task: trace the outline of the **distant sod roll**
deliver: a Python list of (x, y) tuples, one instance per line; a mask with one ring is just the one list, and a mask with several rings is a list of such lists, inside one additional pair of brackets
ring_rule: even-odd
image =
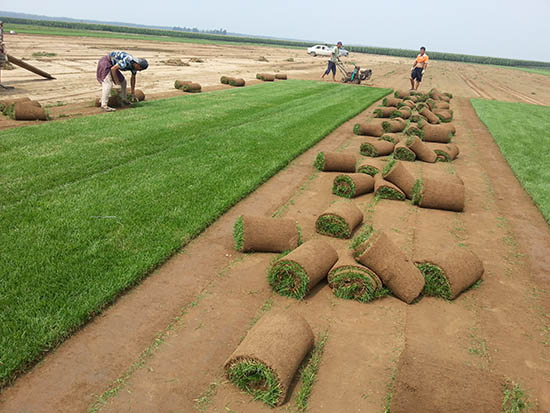
[(328, 171), (339, 172), (355, 172), (356, 160), (355, 156), (351, 154), (336, 152), (319, 152), (314, 162), (314, 165), (317, 170), (328, 172)]
[(331, 206), (316, 219), (316, 230), (319, 234), (333, 237), (346, 239), (351, 237), (354, 230), (363, 220), (363, 214), (360, 209), (351, 202), (337, 202)]
[(134, 91), (134, 95), (138, 101), (143, 101), (145, 100), (145, 96), (144, 92), (140, 89), (135, 89)]
[(302, 316), (292, 311), (272, 311), (265, 314), (248, 333), (233, 353), (224, 364), (226, 375), (230, 382), (251, 395), (254, 399), (262, 401), (272, 407), (281, 405), (285, 402), (288, 390), (304, 358), (312, 349), (314, 342), (314, 336), (310, 326)]
[(12, 105), (15, 105), (16, 103), (31, 102), (31, 99), (28, 97), (22, 97), (24, 98), (8, 99), (7, 99), (0, 101), (0, 110), (4, 111), (3, 110)]
[(373, 138), (366, 137), (364, 141), (360, 144), (360, 153), (364, 156), (375, 157), (384, 156), (388, 155), (392, 153), (395, 145), (391, 142), (384, 140)]
[(413, 188), (415, 184), (415, 179), (413, 175), (407, 170), (403, 163), (403, 162), (394, 159), (389, 161), (385, 167), (382, 176), (384, 179), (396, 185), (399, 189), (403, 191), (408, 199), (412, 199), (413, 193)]
[(390, 120), (385, 120), (381, 122), (384, 132), (390, 132), (392, 133), (401, 132), (406, 128), (407, 124), (408, 123), (401, 118), (398, 117)]
[(264, 73), (260, 73), (256, 75), (257, 79), (265, 81), (273, 81), (275, 80), (275, 76), (272, 74)]
[(236, 220), (233, 231), (234, 246), (237, 251), (246, 252), (282, 252), (295, 249), (300, 245), (301, 241), (300, 229), (296, 221), (291, 219), (286, 219), (259, 217), (243, 215)]
[(397, 144), (401, 141), (402, 134), (400, 133), (393, 133), (389, 132), (384, 134), (379, 138), (382, 140), (384, 140), (392, 143)]
[(429, 110), (428, 107), (425, 107), (421, 110), (419, 110), (419, 113), (427, 119), (429, 123), (434, 124), (438, 124), (441, 122), (440, 121), (439, 117)]
[(399, 109), (392, 112), (391, 118), (396, 118), (409, 119), (411, 115), (411, 111), (409, 110), (403, 109)]
[(405, 145), (416, 154), (416, 158), (424, 162), (435, 163), (437, 159), (437, 154), (428, 146), (417, 136), (411, 135), (406, 139)]
[(174, 83), (174, 87), (177, 89), (181, 89), (184, 85), (188, 85), (193, 83), (192, 81), (188, 81), (176, 80)]
[(288, 79), (287, 74), (283, 74), (279, 73), (274, 75), (277, 80), (286, 80)]
[(335, 296), (339, 298), (355, 300), (361, 302), (369, 302), (387, 295), (390, 292), (384, 288), (380, 279), (373, 271), (357, 262), (354, 258), (350, 249), (338, 250), (338, 260), (329, 273), (327, 278), (329, 286)]
[(181, 86), (180, 90), (184, 91), (182, 92), (193, 93), (200, 93), (202, 89), (201, 85), (197, 83), (188, 83), (190, 84), (185, 84)]
[(389, 97), (385, 97), (382, 101), (382, 105), (384, 106), (388, 106), (397, 107), (399, 103), (403, 102), (401, 101), (403, 100), (398, 98), (387, 96)]
[(228, 84), (232, 86), (239, 87), (244, 87), (246, 83), (244, 79), (240, 78), (231, 78), (228, 80)]
[(450, 104), (448, 102), (440, 101), (435, 101), (435, 107), (438, 109), (450, 109)]
[(424, 143), (433, 150), (437, 155), (437, 162), (449, 162), (453, 161), (457, 157), (459, 153), (459, 149), (458, 145), (454, 143), (444, 144), (429, 142)]
[(447, 109), (437, 109), (437, 108), (433, 110), (433, 113), (439, 118), (441, 122), (443, 122), (447, 123), (452, 121), (453, 119), (453, 113), (451, 110)]
[(406, 90), (399, 90), (394, 92), (394, 97), (401, 99), (402, 99), (406, 98), (410, 96), (410, 91)]
[(327, 276), (328, 273), (338, 258), (337, 254), (334, 248), (324, 240), (313, 239), (304, 243), (287, 255), (275, 261), (268, 271), (268, 282), (275, 292), (283, 296), (292, 297), (298, 299), (303, 299), (314, 286)]
[(13, 118), (16, 120), (48, 120), (48, 115), (43, 107), (37, 106), (31, 102), (19, 102), (14, 105), (13, 114)]
[(437, 125), (432, 125), (428, 123), (422, 123), (421, 127), (423, 134), (423, 140), (427, 142), (448, 143), (451, 141), (453, 135), (452, 130), (447, 124)]
[(412, 200), (414, 204), (424, 208), (447, 210), (458, 212), (463, 211), (465, 202), (465, 190), (464, 186), (447, 180), (430, 178), (417, 179), (414, 185)]
[(231, 79), (235, 79), (233, 77), (225, 76), (221, 76), (220, 81), (220, 83), (225, 84), (229, 84), (229, 80)]
[(484, 271), (483, 264), (477, 255), (464, 248), (459, 247), (446, 250), (426, 259), (415, 260), (417, 266), (425, 278), (424, 296), (435, 296), (449, 300), (453, 300), (465, 290), (481, 279)]
[(409, 99), (407, 100), (403, 100), (403, 102), (399, 103), (397, 107), (398, 109), (404, 106), (406, 106), (412, 109), (415, 108), (415, 102)]
[(373, 231), (361, 234), (353, 241), (352, 246), (355, 259), (360, 263), (374, 271), (396, 297), (409, 304), (421, 294), (425, 284), (424, 278), (416, 266), (410, 261), (385, 232), (381, 231)]
[(377, 159), (368, 159), (363, 161), (357, 166), (356, 171), (359, 173), (367, 174), (373, 177), (377, 174), (381, 173), (386, 163), (384, 161)]
[(427, 119), (423, 116), (416, 112), (417, 113), (412, 113), (409, 119), (410, 122), (417, 123), (421, 121), (426, 121), (427, 123)]
[(353, 198), (368, 193), (373, 192), (374, 188), (374, 181), (371, 175), (363, 173), (352, 173), (350, 174), (345, 174), (336, 176), (333, 182), (333, 194), (347, 198)]
[(406, 198), (405, 193), (395, 185), (388, 181), (382, 178), (382, 174), (378, 174), (374, 176), (375, 186), (375, 195), (382, 199), (395, 200), (404, 201)]
[(393, 107), (377, 107), (373, 112), (374, 116), (378, 118), (390, 118), (390, 117), (395, 110), (395, 108)]
[(404, 142), (403, 142), (396, 144), (394, 148), (394, 158), (403, 161), (413, 162), (416, 160), (416, 156), (415, 152), (410, 149)]
[(362, 136), (371, 136), (380, 137), (386, 132), (380, 122), (371, 122), (367, 123), (359, 123), (355, 124), (353, 130), (354, 134)]

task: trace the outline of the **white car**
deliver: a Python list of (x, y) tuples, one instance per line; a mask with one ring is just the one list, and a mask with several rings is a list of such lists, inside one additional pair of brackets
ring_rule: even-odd
[[(330, 56), (332, 55), (333, 47), (335, 46), (329, 47), (331, 46), (321, 45), (317, 45), (310, 47), (307, 49), (307, 53), (314, 57), (317, 56)], [(341, 47), (339, 54), (339, 56), (345, 56), (345, 57), (349, 56), (349, 52)]]

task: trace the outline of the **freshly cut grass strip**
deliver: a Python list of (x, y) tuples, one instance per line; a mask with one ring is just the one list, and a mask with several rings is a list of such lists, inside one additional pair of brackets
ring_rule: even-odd
[(353, 174), (341, 175), (336, 176), (333, 183), (333, 194), (348, 198), (353, 198), (366, 193), (372, 192), (374, 189), (374, 181), (372, 177), (364, 173), (351, 173)]
[(453, 134), (448, 124), (436, 125), (431, 125), (427, 123), (420, 124), (423, 132), (423, 140), (427, 142), (449, 143), (451, 141)]
[(310, 326), (302, 316), (294, 312), (289, 311), (267, 312), (248, 333), (244, 339), (225, 363), (224, 366), (228, 379), (238, 387), (252, 396), (255, 400), (259, 400), (272, 407), (281, 405), (285, 402), (289, 387), (304, 358), (312, 348), (314, 343), (314, 337)]
[(374, 175), (375, 187), (375, 195), (382, 199), (395, 200), (402, 201), (406, 199), (405, 193), (395, 185), (388, 181), (383, 178), (381, 174)]
[(233, 233), (235, 249), (242, 252), (282, 252), (295, 249), (301, 242), (299, 228), (295, 220), (289, 219), (258, 217), (243, 215), (236, 220)]
[(484, 265), (476, 254), (464, 248), (457, 247), (437, 253), (428, 258), (415, 259), (416, 264), (426, 279), (426, 286), (423, 294), (435, 296), (450, 300), (454, 299), (464, 291), (481, 279), (484, 271)]
[(274, 75), (277, 80), (286, 80), (288, 79), (287, 74), (279, 73)]
[(406, 139), (405, 145), (416, 154), (416, 158), (422, 161), (430, 163), (435, 163), (437, 159), (437, 155), (431, 148), (424, 144), (424, 142), (417, 136), (411, 135)]
[(351, 238), (353, 231), (363, 220), (363, 214), (360, 209), (351, 202), (338, 202), (331, 206), (316, 219), (316, 231), (321, 234), (337, 238)]
[(433, 113), (439, 118), (441, 122), (443, 122), (447, 123), (452, 121), (453, 119), (453, 113), (451, 110), (447, 109), (437, 109), (437, 108), (433, 110)]
[(370, 138), (363, 141), (360, 146), (360, 153), (365, 156), (373, 157), (377, 157), (384, 156), (391, 154), (395, 145), (391, 142), (379, 139), (374, 138)]
[(384, 130), (384, 132), (393, 132), (391, 133), (401, 132), (406, 128), (407, 124), (402, 118), (395, 118), (391, 120), (386, 120), (381, 123)]
[(354, 125), (353, 133), (357, 135), (380, 137), (386, 132), (382, 126), (381, 122), (370, 122), (368, 123), (359, 123)]
[(412, 199), (413, 193), (413, 188), (415, 184), (415, 179), (411, 173), (407, 170), (403, 163), (403, 162), (393, 159), (386, 166), (383, 172), (382, 177), (388, 181), (394, 184), (403, 191), (408, 199)]
[(298, 299), (303, 299), (312, 288), (319, 282), (324, 279), (338, 258), (337, 254), (334, 248), (324, 240), (315, 239), (306, 242), (287, 255), (275, 262), (268, 271), (268, 282), (275, 292), (281, 295), (291, 297)]
[(393, 133), (389, 132), (391, 133), (386, 133), (379, 138), (382, 140), (384, 140), (390, 142), (394, 144), (398, 144), (401, 140), (401, 137), (404, 136), (400, 133)]
[(402, 103), (403, 101), (403, 100), (398, 98), (387, 96), (382, 101), (383, 106), (388, 106), (397, 107), (399, 103)]
[(348, 299), (364, 302), (369, 302), (385, 296), (389, 294), (389, 290), (384, 288), (380, 279), (373, 271), (357, 262), (354, 258), (350, 249), (338, 251), (339, 259), (332, 268), (327, 277), (329, 286), (332, 290), (334, 295), (339, 298)]
[(394, 107), (377, 107), (373, 112), (376, 118), (390, 118), (395, 109)]
[(416, 156), (415, 152), (408, 147), (405, 143), (399, 143), (395, 145), (394, 150), (394, 158), (398, 160), (405, 161), (413, 162), (416, 160)]
[(360, 242), (355, 242), (353, 252), (354, 256), (357, 261), (375, 272), (386, 286), (392, 291), (392, 293), (403, 301), (409, 304), (420, 295), (424, 287), (425, 283), (423, 276), (418, 269), (403, 253), (384, 231), (373, 231), (367, 236), (361, 238)]
[(425, 144), (434, 151), (437, 155), (437, 161), (446, 162), (450, 162), (454, 160), (458, 156), (459, 152), (459, 146), (455, 143), (443, 144), (439, 143), (427, 142)]
[(18, 120), (48, 120), (48, 115), (45, 109), (30, 102), (20, 102), (13, 105), (13, 119)]
[(414, 204), (424, 208), (429, 208), (447, 210), (459, 212), (463, 211), (465, 200), (465, 189), (463, 185), (445, 180), (439, 180), (432, 178), (419, 179), (414, 183), (413, 196), (412, 200)]
[(438, 124), (441, 122), (440, 121), (439, 117), (434, 114), (434, 113), (430, 111), (428, 107), (425, 107), (420, 110), (419, 108), (419, 113), (427, 119), (429, 123), (434, 124)]
[(348, 172), (355, 172), (356, 159), (354, 155), (345, 153), (335, 152), (319, 152), (314, 163), (314, 165), (318, 170), (323, 171)]
[(357, 172), (367, 174), (374, 177), (376, 174), (381, 173), (386, 163), (384, 161), (377, 159), (368, 159), (361, 162), (357, 167)]

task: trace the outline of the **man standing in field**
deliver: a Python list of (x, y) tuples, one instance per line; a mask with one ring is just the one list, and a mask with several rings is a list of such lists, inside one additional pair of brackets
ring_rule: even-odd
[(147, 60), (142, 58), (135, 58), (131, 55), (122, 51), (114, 51), (99, 60), (97, 68), (97, 80), (102, 86), (101, 108), (106, 111), (114, 111), (115, 109), (108, 106), (108, 101), (111, 90), (114, 84), (121, 86), (121, 97), (124, 102), (127, 98), (127, 86), (125, 78), (121, 71), (131, 71), (131, 94), (135, 94), (136, 75), (137, 71), (145, 70), (148, 66)]
[(332, 73), (333, 81), (337, 81), (335, 80), (336, 68), (336, 63), (338, 62), (339, 58), (340, 49), (343, 47), (342, 42), (339, 41), (335, 47), (334, 47), (332, 52), (331, 57), (328, 62), (328, 66), (326, 70), (322, 76), (322, 79), (332, 71)]
[(422, 77), (427, 67), (429, 59), (428, 55), (425, 53), (426, 49), (425, 47), (421, 47), (420, 52), (413, 63), (410, 82), (411, 82), (411, 91), (417, 90), (422, 80)]

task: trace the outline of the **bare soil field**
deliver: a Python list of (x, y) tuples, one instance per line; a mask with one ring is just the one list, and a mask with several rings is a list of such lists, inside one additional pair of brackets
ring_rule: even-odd
[[(550, 77), (502, 68), (444, 62), (431, 62), (422, 89), (434, 87), (454, 93), (452, 103), (460, 155), (452, 164), (415, 162), (406, 165), (415, 175), (458, 174), (465, 183), (466, 207), (462, 213), (419, 208), (408, 202), (381, 200), (375, 203), (373, 194), (362, 195), (353, 201), (365, 214), (365, 222), (386, 231), (410, 259), (445, 245), (461, 245), (474, 251), (485, 263), (484, 283), (449, 302), (427, 297), (411, 306), (391, 296), (367, 304), (336, 298), (325, 281), (301, 302), (273, 294), (265, 275), (274, 253), (243, 254), (233, 250), (232, 229), (235, 219), (241, 214), (294, 218), (301, 223), (304, 239), (323, 238), (337, 249), (346, 248), (349, 242), (315, 234), (315, 220), (334, 200), (331, 190), (335, 173), (317, 172), (312, 165), (318, 151), (342, 150), (359, 156), (360, 137), (352, 135), (353, 124), (371, 116), (372, 109), (348, 121), (224, 215), (152, 275), (74, 335), (0, 395), (0, 411), (13, 412), (131, 411), (136, 412), (260, 412), (292, 410), (296, 392), (292, 387), (289, 402), (273, 410), (238, 390), (224, 377), (223, 364), (258, 318), (268, 311), (292, 308), (308, 321), (317, 337), (328, 331), (328, 340), (309, 402), (310, 412), (384, 412), (405, 349), (411, 355), (429, 353), (440, 359), (500, 375), (520, 384), (530, 396), (534, 411), (550, 412), (550, 255), (550, 231), (543, 217), (513, 174), (485, 126), (480, 122), (469, 101), (470, 96), (550, 105)], [(138, 86), (151, 96), (173, 96), (182, 93), (172, 88), (175, 78), (192, 79), (207, 87), (218, 87), (221, 74), (238, 75), (250, 81), (257, 72), (281, 71), (293, 78), (317, 79), (325, 68), (325, 59), (308, 57), (305, 51), (251, 46), (198, 45), (136, 41), (130, 48), (119, 40), (6, 35), (9, 52), (53, 74), (58, 80), (46, 81), (20, 69), (2, 72), (3, 83), (18, 88), (0, 96), (27, 96), (52, 105), (59, 101), (68, 105), (52, 107), (53, 116), (99, 113), (88, 104), (100, 91), (94, 74), (97, 60), (111, 50), (124, 49), (150, 60), (150, 69), (138, 75)], [(375, 72), (368, 85), (407, 89), (410, 63), (407, 59), (357, 54), (349, 59)], [(164, 66), (163, 59), (201, 57), (205, 63), (191, 63), (189, 67)], [(34, 51), (56, 52), (58, 56), (37, 60), (30, 57)], [(418, 376), (429, 377), (429, 371), (419, 371)], [(258, 56), (265, 56), (269, 62), (257, 62)]]

